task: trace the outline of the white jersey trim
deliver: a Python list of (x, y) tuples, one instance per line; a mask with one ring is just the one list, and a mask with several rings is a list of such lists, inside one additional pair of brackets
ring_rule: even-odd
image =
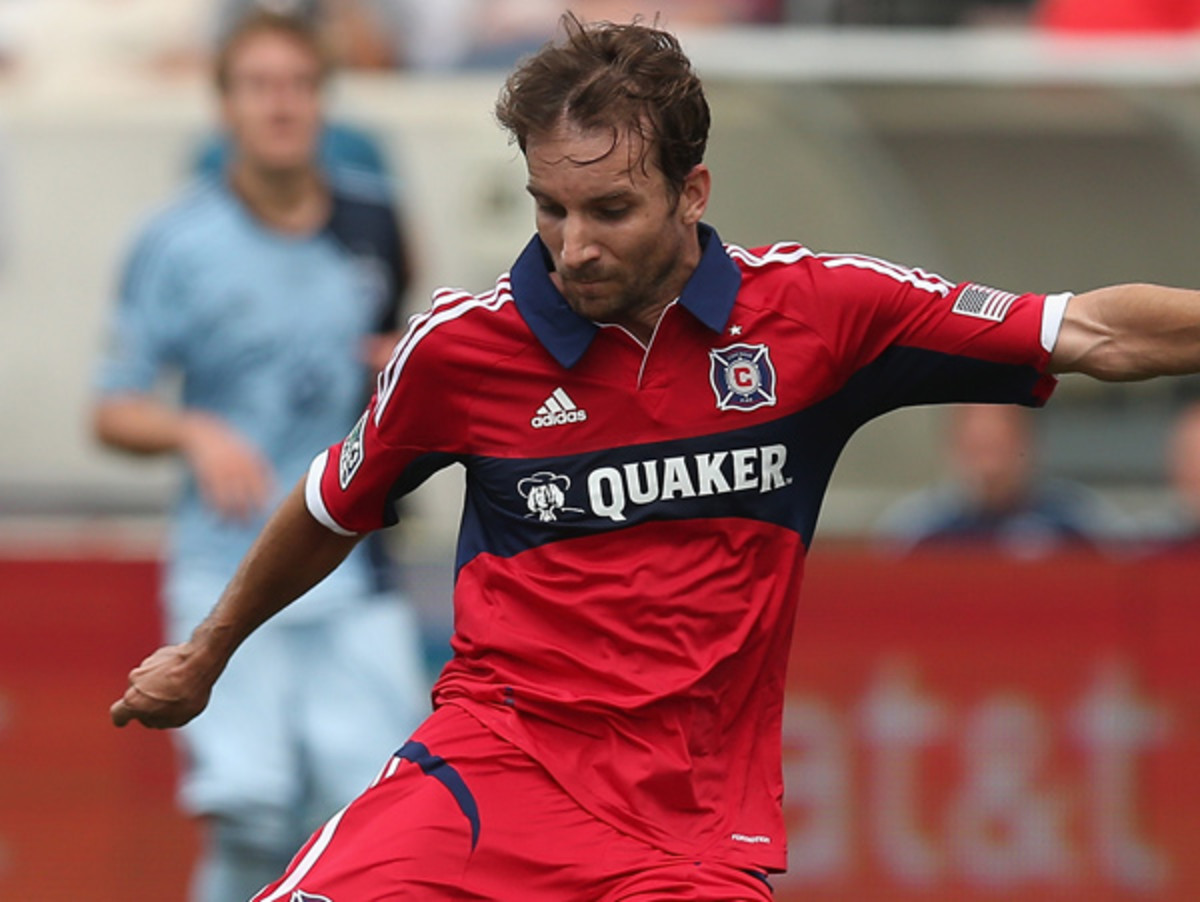
[(726, 252), (732, 257), (739, 259), (751, 266), (764, 266), (776, 263), (794, 263), (806, 258), (817, 256), (814, 252), (802, 245), (792, 242), (781, 242), (773, 245), (762, 255), (755, 254), (740, 246), (729, 244), (725, 245)]
[(1043, 307), (1040, 339), (1042, 346), (1048, 353), (1052, 353), (1056, 345), (1064, 318), (1067, 305), (1069, 301), (1074, 295), (1069, 292), (1046, 296)]
[(830, 255), (822, 254), (817, 256), (818, 261), (827, 268), (837, 268), (845, 266), (872, 271), (918, 288), (936, 293), (944, 297), (949, 295), (956, 285), (936, 274), (925, 272), (924, 270), (907, 268), (873, 257), (858, 255)]
[(785, 264), (795, 263), (810, 257), (822, 266), (832, 269), (847, 266), (872, 271), (918, 288), (933, 292), (945, 297), (956, 287), (954, 283), (935, 273), (931, 273), (918, 268), (909, 268), (878, 258), (857, 254), (842, 254), (816, 253), (804, 246), (794, 242), (780, 242), (773, 245), (762, 254), (755, 254), (738, 245), (726, 245), (726, 251), (732, 257), (754, 267), (780, 263)]
[(276, 902), (290, 896), (308, 874), (329, 846), (340, 822), (349, 806), (347, 806), (338, 812), (326, 823), (301, 860), (297, 862), (293, 870), (271, 895), (264, 897), (258, 902)]
[(321, 485), (324, 471), (327, 465), (329, 453), (327, 450), (320, 453), (310, 465), (305, 484), (305, 496), (306, 506), (310, 514), (320, 523), (334, 533), (345, 536), (353, 536), (357, 533), (345, 529), (335, 521), (325, 505), (321, 492)]

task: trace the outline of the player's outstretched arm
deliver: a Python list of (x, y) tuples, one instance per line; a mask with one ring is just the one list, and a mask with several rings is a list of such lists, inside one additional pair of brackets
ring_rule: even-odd
[(270, 464), (252, 444), (217, 415), (196, 409), (179, 409), (148, 395), (129, 393), (104, 397), (97, 402), (92, 413), (92, 430), (97, 439), (105, 445), (129, 453), (147, 455), (170, 453), (181, 455), (190, 467), (206, 504), (224, 517), (241, 521), (264, 513), (274, 489), (274, 475)]
[(184, 644), (161, 647), (130, 673), (128, 689), (110, 708), (113, 723), (120, 727), (135, 719), (147, 727), (166, 728), (181, 726), (199, 714), (207, 704), (211, 689), (237, 647), (261, 624), (319, 582), (343, 561), (360, 538), (336, 534), (315, 520), (305, 507), (303, 479), (282, 503), (251, 548), (213, 610)]
[(1200, 292), (1146, 284), (1128, 284), (1108, 287), (1077, 295), (1068, 302), (1060, 333), (1051, 358), (1051, 369), (1056, 372), (1079, 372), (1107, 381), (1133, 381), (1157, 376), (1200, 372)]

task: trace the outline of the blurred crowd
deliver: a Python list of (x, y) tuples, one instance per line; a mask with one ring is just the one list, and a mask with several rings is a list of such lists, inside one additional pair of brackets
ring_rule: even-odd
[(1138, 512), (1124, 511), (1083, 481), (1052, 474), (1042, 461), (1037, 414), (1025, 408), (1002, 405), (956, 405), (947, 409), (942, 442), (941, 478), (897, 500), (878, 520), (875, 532), (880, 551), (902, 556), (927, 549), (984, 549), (1023, 559), (1035, 559), (1077, 549), (1123, 555), (1195, 554), (1200, 547), (1200, 401), (1186, 399), (1175, 412), (1164, 440), (1162, 468), (1166, 502)]
[(177, 0), (0, 0), (0, 71), (68, 82), (96, 65), (149, 67), (161, 76), (203, 66), (224, 30), (252, 5), (318, 18), (338, 59), (348, 68), (429, 71), (507, 66), (549, 37), (558, 14), (568, 7), (586, 19), (624, 20), (635, 12), (673, 27), (802, 25), (809, 26), (918, 27), (1028, 25), (1066, 31), (1176, 31), (1194, 28), (1200, 20), (1200, 0), (689, 0), (626, 2), (615, 0), (438, 0)]

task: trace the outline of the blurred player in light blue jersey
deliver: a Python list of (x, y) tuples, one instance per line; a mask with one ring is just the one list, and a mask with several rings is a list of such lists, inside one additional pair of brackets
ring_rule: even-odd
[[(384, 354), (408, 277), (401, 232), (382, 182), (322, 169), (316, 162), (326, 64), (314, 33), (303, 23), (266, 13), (252, 15), (229, 36), (218, 57), (217, 82), (234, 153), (225, 173), (197, 182), (143, 228), (125, 265), (107, 351), (99, 371), (94, 430), (103, 443), (136, 454), (177, 454), (187, 464), (187, 478), (175, 510), (163, 590), (168, 640), (183, 641), (212, 606), (274, 506), (307, 469), (314, 454), (353, 428)], [(181, 733), (185, 756), (181, 803), (209, 827), (193, 898), (207, 902), (246, 899), (279, 873), (313, 827), (360, 792), (428, 710), (415, 617), (373, 564), (365, 544), (332, 577), (254, 637), (258, 652), (230, 665), (207, 713)], [(160, 387), (171, 372), (181, 378), (181, 403), (166, 401)]]

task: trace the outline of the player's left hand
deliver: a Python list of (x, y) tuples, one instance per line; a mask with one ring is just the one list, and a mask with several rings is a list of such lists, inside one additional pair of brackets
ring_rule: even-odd
[(122, 697), (111, 706), (110, 713), (113, 723), (120, 728), (135, 719), (148, 728), (162, 729), (182, 726), (203, 711), (207, 704), (215, 678), (198, 665), (197, 655), (190, 643), (159, 648), (129, 674), (129, 686)]

